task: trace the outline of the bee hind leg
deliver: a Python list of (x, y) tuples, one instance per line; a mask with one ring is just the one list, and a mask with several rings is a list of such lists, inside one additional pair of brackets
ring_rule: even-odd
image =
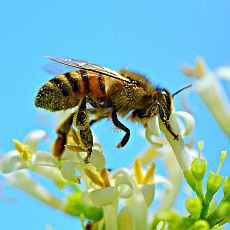
[(77, 132), (77, 136), (79, 141), (79, 147), (86, 151), (87, 153), (87, 155), (84, 160), (87, 164), (88, 163), (92, 152), (93, 140), (93, 136), (90, 128), (89, 117), (88, 117), (86, 104), (87, 100), (85, 96), (80, 102), (77, 110), (74, 116), (74, 124), (78, 130)]
[(112, 113), (112, 121), (115, 126), (120, 129), (126, 132), (125, 136), (122, 139), (117, 145), (118, 148), (124, 147), (127, 143), (130, 137), (130, 130), (118, 120), (117, 114), (116, 111), (113, 110)]
[(67, 136), (69, 132), (72, 125), (74, 113), (70, 113), (67, 118), (57, 127), (56, 132), (58, 137), (57, 138), (53, 144), (52, 147), (52, 154), (57, 158), (60, 160), (63, 152), (64, 151), (67, 140)]
[(170, 124), (169, 120), (170, 112), (165, 111), (162, 106), (159, 103), (157, 104), (159, 113), (161, 120), (166, 127), (169, 132), (171, 133), (174, 138), (174, 140), (178, 140), (179, 139), (179, 135), (174, 133)]

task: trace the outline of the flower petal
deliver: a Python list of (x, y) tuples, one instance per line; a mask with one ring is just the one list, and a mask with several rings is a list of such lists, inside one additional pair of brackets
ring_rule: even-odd
[(162, 140), (153, 140), (152, 137), (151, 131), (147, 128), (145, 131), (145, 136), (147, 140), (148, 142), (149, 140), (149, 142), (153, 147), (157, 148), (161, 148), (163, 146), (163, 142), (160, 141)]
[(159, 148), (163, 146), (163, 142), (160, 140), (154, 140), (152, 139), (152, 135), (159, 137), (160, 135), (159, 119), (158, 116), (155, 116), (153, 117), (148, 120), (147, 127), (145, 131), (145, 138), (154, 146), (152, 147)]
[(141, 160), (142, 164), (142, 165), (146, 165), (153, 161), (156, 158), (160, 156), (160, 152), (155, 148), (154, 149), (151, 145), (143, 154), (139, 156)]
[(151, 134), (156, 136), (159, 137), (160, 135), (159, 119), (158, 116), (155, 116), (151, 118), (148, 120), (147, 127), (148, 130), (149, 128), (149, 131)]
[(130, 207), (124, 206), (126, 207), (122, 208), (118, 215), (118, 229), (121, 230), (131, 230), (136, 229), (135, 226), (135, 220), (133, 214), (133, 213)]
[(131, 178), (127, 176), (121, 176), (116, 179), (115, 184), (116, 190), (121, 198), (130, 198), (128, 197), (132, 196), (133, 192), (133, 188), (132, 183), (130, 180), (131, 180)]
[(109, 188), (104, 188), (95, 190), (91, 192), (88, 193), (89, 197), (92, 202), (94, 206), (106, 206), (111, 204), (115, 201), (113, 200), (118, 198), (117, 197), (116, 193), (114, 189), (114, 187), (107, 187)]
[(171, 147), (168, 144), (164, 146), (163, 153), (162, 155), (164, 160), (165, 164), (167, 170), (168, 178), (167, 177), (168, 182), (164, 181), (167, 183), (162, 182), (167, 186), (164, 186), (164, 191), (161, 197), (161, 201), (159, 206), (157, 210), (157, 212), (167, 211), (171, 209), (175, 201), (179, 191), (181, 187), (182, 179), (183, 178), (181, 169), (174, 155)]
[(228, 97), (222, 86), (215, 75), (212, 73), (210, 73), (206, 75), (195, 84), (194, 87), (216, 120), (222, 129), (229, 138), (230, 136), (230, 126), (225, 124), (229, 124), (230, 120), (230, 105)]
[(68, 146), (70, 145), (66, 145), (66, 147), (62, 155), (62, 158), (66, 160), (75, 161), (77, 161), (77, 159), (76, 155), (79, 155), (75, 153), (77, 152), (72, 151), (67, 148), (67, 146)]
[(145, 199), (141, 190), (139, 186), (135, 183), (133, 183), (134, 190), (133, 194), (127, 201), (127, 206), (133, 211), (133, 215), (135, 222), (136, 229), (147, 229), (147, 215), (148, 211)]
[(63, 163), (63, 164), (61, 168), (61, 173), (64, 178), (68, 180), (75, 181), (76, 181), (76, 177), (77, 177), (75, 174), (75, 170), (79, 165), (78, 163), (67, 160)]
[(112, 179), (116, 179), (117, 177), (124, 176), (130, 176), (130, 170), (126, 168), (119, 168), (121, 169), (117, 169), (117, 170), (113, 172), (112, 177)]
[(159, 175), (155, 175), (154, 179), (154, 183), (157, 184), (164, 184), (164, 186), (168, 188), (170, 190), (174, 189), (173, 188), (173, 185), (172, 184), (168, 179), (164, 177)]
[(181, 134), (180, 125), (180, 124), (174, 113), (172, 113), (169, 120), (173, 131), (178, 135), (178, 140), (175, 140), (171, 133), (168, 130), (164, 124), (160, 121), (160, 125), (161, 129), (168, 141), (171, 146), (179, 164), (182, 170), (186, 170), (186, 169), (190, 168), (192, 160), (192, 156), (190, 152), (190, 151), (185, 143)]
[(58, 161), (54, 156), (47, 152), (38, 152), (35, 157), (34, 161), (32, 162), (36, 165), (50, 166), (57, 167), (58, 165)]
[(24, 142), (24, 144), (28, 146), (29, 150), (29, 151), (34, 152), (38, 151), (37, 150), (37, 147), (41, 139), (44, 139), (42, 138), (46, 137), (46, 133), (42, 130), (36, 130), (31, 132), (25, 137)]
[(224, 67), (220, 67), (215, 70), (215, 71), (217, 75), (218, 76), (222, 78), (228, 82), (230, 85), (230, 66), (222, 66)]
[(95, 166), (98, 171), (100, 171), (105, 168), (105, 159), (102, 153), (101, 149), (96, 146), (94, 148), (93, 146), (92, 154), (89, 161), (91, 163)]
[(172, 114), (179, 118), (180, 117), (182, 117), (184, 119), (185, 123), (185, 129), (186, 130), (182, 131), (182, 135), (184, 136), (188, 136), (192, 131), (193, 130), (195, 125), (195, 121), (192, 115), (186, 112), (180, 111), (176, 111), (178, 112), (175, 112)]
[[(62, 189), (64, 184), (66, 183), (66, 182), (61, 173), (59, 168), (52, 166), (46, 166), (36, 165), (32, 165), (31, 168), (31, 170), (42, 176), (43, 176), (49, 179), (54, 182), (57, 186), (58, 188)], [(77, 182), (76, 180), (75, 182)]]
[(0, 171), (3, 173), (8, 173), (13, 172), (19, 169), (28, 168), (30, 167), (30, 161), (26, 161), (22, 159), (18, 152), (19, 151), (11, 151), (3, 156), (0, 161)]
[(37, 199), (55, 208), (62, 210), (64, 210), (64, 202), (50, 194), (43, 186), (37, 183), (24, 171), (18, 171), (12, 174), (9, 174), (5, 177), (8, 183), (15, 187), (24, 191), (31, 195)]
[(155, 185), (153, 184), (146, 184), (142, 186), (141, 185), (141, 190), (143, 194), (146, 204), (149, 207), (150, 206), (154, 198), (155, 194)]

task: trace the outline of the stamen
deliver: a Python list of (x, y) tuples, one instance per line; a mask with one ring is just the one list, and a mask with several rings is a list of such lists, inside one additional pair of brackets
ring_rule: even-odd
[(223, 163), (225, 160), (227, 155), (227, 151), (221, 151), (220, 162), (216, 172), (217, 175), (219, 175), (219, 173), (223, 164)]
[(134, 165), (134, 172), (136, 179), (139, 184), (143, 184), (144, 177), (142, 171), (142, 165), (141, 160), (138, 156), (135, 160)]
[(66, 147), (66, 149), (70, 151), (77, 152), (86, 152), (86, 151), (77, 145), (74, 144), (70, 145), (72, 144), (68, 144), (64, 146)]
[(204, 141), (199, 141), (198, 144), (198, 148), (199, 160), (201, 158), (201, 154), (203, 150), (204, 146)]
[(83, 230), (86, 230), (84, 223), (85, 217), (83, 213), (81, 213), (80, 216), (80, 220), (82, 227)]
[(204, 62), (201, 58), (197, 58), (195, 62), (195, 68), (193, 69), (190, 67), (186, 66), (182, 66), (181, 71), (185, 74), (190, 77), (194, 77), (201, 78), (205, 73), (205, 67)]
[(100, 173), (101, 178), (103, 181), (104, 186), (102, 187), (110, 187), (111, 186), (109, 181), (108, 174), (109, 173), (106, 169), (102, 169)]
[(146, 174), (143, 181), (143, 184), (147, 184), (148, 182), (152, 181), (154, 176), (155, 170), (155, 165), (153, 162), (152, 164), (148, 166)]
[(28, 146), (27, 146), (23, 144), (17, 140), (14, 139), (13, 142), (15, 146), (15, 149), (19, 152), (21, 156), (24, 160), (28, 160), (31, 159), (32, 155), (28, 149)]
[(86, 175), (90, 178), (92, 182), (101, 187), (104, 187), (104, 184), (100, 177), (95, 173), (92, 171), (86, 168), (85, 167), (84, 171)]

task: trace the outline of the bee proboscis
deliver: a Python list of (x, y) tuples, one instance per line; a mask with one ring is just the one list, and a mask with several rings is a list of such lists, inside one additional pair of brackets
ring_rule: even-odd
[[(56, 130), (58, 137), (54, 144), (53, 153), (55, 156), (60, 158), (67, 140), (67, 136), (73, 123), (77, 130), (77, 135), (79, 147), (87, 152), (86, 162), (88, 161), (92, 151), (93, 141), (92, 133), (90, 127), (95, 122), (104, 118), (110, 118), (115, 126), (119, 129), (124, 131), (125, 135), (117, 145), (118, 148), (125, 146), (130, 137), (130, 129), (119, 121), (117, 114), (123, 117), (127, 115), (130, 120), (134, 122), (138, 122), (146, 126), (149, 118), (158, 115), (163, 123), (174, 138), (178, 140), (178, 135), (172, 129), (169, 120), (170, 115), (172, 111), (172, 106), (173, 96), (189, 86), (185, 87), (173, 94), (164, 88), (155, 87), (149, 82), (147, 78), (140, 74), (122, 69), (118, 72), (109, 69), (89, 62), (67, 58), (47, 57), (48, 59), (66, 65), (78, 68), (78, 69), (58, 75), (50, 80), (41, 87), (36, 97), (35, 106), (40, 107), (53, 112), (77, 107), (76, 111), (70, 114), (68, 118)], [(89, 113), (93, 115), (93, 119), (89, 122)], [(91, 109), (87, 109), (88, 102), (91, 106)]]

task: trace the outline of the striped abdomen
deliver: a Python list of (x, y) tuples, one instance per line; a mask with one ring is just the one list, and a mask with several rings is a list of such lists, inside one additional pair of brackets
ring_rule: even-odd
[(91, 97), (91, 98), (95, 100), (99, 100), (104, 98), (106, 94), (105, 89), (105, 76), (101, 74), (90, 71), (84, 70), (76, 70), (78, 71), (73, 71), (62, 74), (55, 77), (42, 86), (37, 94), (35, 102), (35, 106), (43, 108), (52, 111), (56, 111), (68, 109), (74, 107), (78, 104), (80, 99), (87, 95)]

